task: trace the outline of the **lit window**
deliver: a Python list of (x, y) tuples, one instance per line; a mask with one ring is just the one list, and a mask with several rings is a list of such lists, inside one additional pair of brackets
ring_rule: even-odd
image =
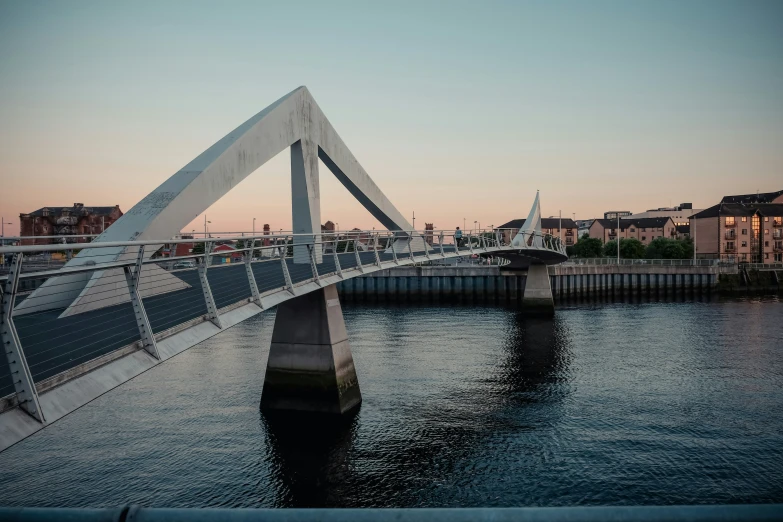
[(746, 222), (747, 221), (747, 217), (745, 216), (744, 215), (741, 219), (742, 222)]
[(765, 217), (764, 220), (766, 222), (770, 221), (769, 220), (769, 217)]
[(768, 235), (769, 233), (769, 229), (765, 229), (764, 231), (765, 235)]
[(727, 216), (725, 219), (725, 224), (728, 226), (733, 226), (735, 223), (735, 218), (732, 216)]

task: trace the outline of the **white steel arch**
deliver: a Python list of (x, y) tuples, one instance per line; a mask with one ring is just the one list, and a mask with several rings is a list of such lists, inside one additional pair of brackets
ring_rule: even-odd
[[(236, 128), (173, 175), (140, 201), (95, 240), (99, 242), (114, 242), (173, 237), (185, 226), (249, 175), (286, 148), (291, 147), (292, 203), (293, 233), (320, 235), (320, 200), (318, 162), (319, 157), (357, 200), (381, 223), (390, 230), (408, 231), (413, 228), (373, 181), (341, 139), (305, 86), (301, 86), (278, 100)], [(33, 297), (20, 304), (15, 311), (17, 315), (43, 310), (63, 307), (70, 301), (63, 316), (128, 301), (128, 293), (120, 277), (114, 295), (107, 295), (105, 288), (107, 278), (117, 276), (115, 269), (96, 273), (53, 277), (33, 293)], [(167, 292), (179, 289), (186, 285), (163, 270), (153, 268), (142, 277), (139, 290), (143, 297), (155, 294), (157, 288), (166, 288)], [(137, 254), (122, 247), (97, 252), (88, 248), (69, 262), (67, 266), (79, 266), (85, 263), (85, 258), (102, 263), (126, 259)], [(295, 249), (295, 262), (308, 263), (306, 252), (304, 247)], [(102, 288), (99, 304), (94, 289), (100, 280)], [(156, 250), (150, 247), (144, 256), (148, 257)]]

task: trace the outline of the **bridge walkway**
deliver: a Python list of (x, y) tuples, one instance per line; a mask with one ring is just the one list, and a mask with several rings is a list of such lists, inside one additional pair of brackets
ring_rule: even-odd
[[(14, 317), (14, 322), (34, 380), (37, 383), (89, 361), (138, 341), (140, 337), (131, 306), (130, 302), (59, 318), (68, 302), (63, 307)], [(154, 333), (157, 334), (205, 315), (207, 310), (196, 269), (187, 269), (170, 272), (191, 287), (144, 298), (144, 305)], [(218, 310), (252, 298), (244, 263), (222, 265), (211, 265), (208, 271), (209, 282)], [(286, 283), (279, 257), (253, 262), (252, 269), (260, 294), (285, 289)], [(294, 264), (292, 258), (286, 258), (286, 264), (294, 286), (314, 280), (310, 264)], [(355, 252), (338, 253), (340, 266), (347, 278), (359, 275)], [(0, 359), (0, 398), (15, 392), (5, 357)], [(316, 265), (319, 276), (335, 274), (336, 266), (333, 254), (323, 254), (323, 262)], [(374, 251), (358, 252), (363, 267), (371, 266), (376, 263)], [(382, 263), (392, 262), (395, 256), (390, 252), (377, 251)], [(412, 263), (408, 252), (397, 253), (398, 262), (403, 265)], [(457, 255), (454, 245), (444, 245), (444, 254)], [(423, 250), (412, 253), (420, 261), (426, 255)], [(470, 250), (466, 245), (459, 249), (459, 254), (469, 254)], [(18, 303), (27, 296), (19, 296)]]

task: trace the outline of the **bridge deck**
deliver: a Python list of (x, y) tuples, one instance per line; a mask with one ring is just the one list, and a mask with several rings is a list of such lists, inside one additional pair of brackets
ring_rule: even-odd
[[(64, 302), (62, 308), (18, 316), (14, 320), (33, 378), (36, 383), (139, 340), (139, 333), (130, 303), (120, 304), (62, 318), (58, 317), (69, 303)], [(196, 269), (172, 272), (191, 287), (185, 289), (144, 298), (144, 305), (154, 332), (158, 333), (204, 315), (207, 311)], [(212, 265), (207, 275), (217, 307), (222, 308), (249, 299), (251, 294), (244, 264)], [(285, 281), (279, 257), (253, 263), (252, 268), (260, 294), (285, 288)], [(312, 280), (313, 275), (310, 264), (295, 264), (287, 257), (286, 262), (294, 286)], [(0, 398), (13, 392), (13, 386), (5, 358), (0, 358)], [(333, 254), (325, 254), (317, 269), (319, 276), (335, 273), (336, 269)], [(341, 270), (349, 271), (357, 267), (355, 253), (338, 253)], [(359, 252), (363, 267), (375, 264), (375, 252)], [(382, 263), (392, 262), (394, 254), (378, 251)], [(409, 253), (398, 253), (398, 261), (402, 264), (411, 263)], [(447, 255), (457, 255), (453, 245), (443, 247)], [(467, 246), (459, 249), (460, 255), (469, 254)], [(420, 250), (413, 256), (424, 258), (425, 252)], [(345, 277), (356, 277), (361, 272), (353, 271)], [(20, 296), (18, 303), (26, 296)]]

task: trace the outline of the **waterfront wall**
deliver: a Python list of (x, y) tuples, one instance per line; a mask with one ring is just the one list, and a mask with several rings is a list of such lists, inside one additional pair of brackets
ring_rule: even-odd
[[(521, 302), (526, 282), (526, 271), (507, 271), (501, 267), (398, 267), (343, 281), (337, 284), (341, 296), (347, 300), (366, 300), (379, 299), (396, 301), (445, 300), (492, 302)], [(580, 266), (558, 265), (549, 268), (550, 280), (555, 301), (584, 298), (608, 298), (638, 295), (656, 297), (704, 295), (717, 290), (719, 272), (717, 267), (659, 266), (632, 265), (628, 266)]]

